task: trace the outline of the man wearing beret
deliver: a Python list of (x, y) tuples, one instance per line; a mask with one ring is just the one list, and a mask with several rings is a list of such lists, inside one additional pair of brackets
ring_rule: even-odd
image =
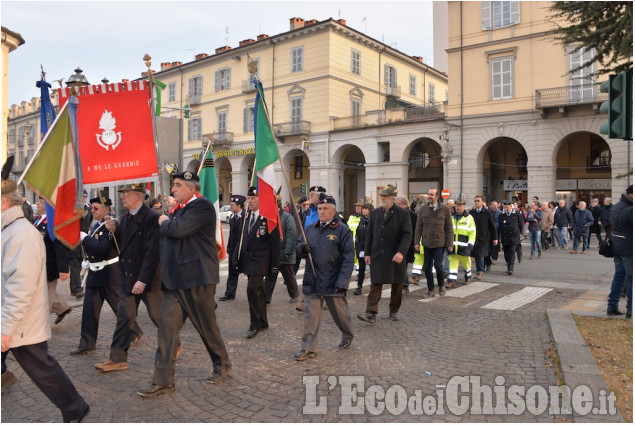
[(383, 284), (391, 284), (391, 295), (388, 319), (395, 321), (399, 320), (397, 313), (400, 307), (402, 299), (403, 283), (407, 278), (407, 264), (405, 258), (412, 242), (412, 227), (409, 212), (395, 204), (397, 189), (392, 185), (387, 185), (380, 193), (380, 200), (381, 206), (371, 212), (370, 225), (367, 232), (364, 252), (366, 265), (371, 265), (370, 273), (371, 277), (370, 292), (367, 299), (366, 313), (357, 315), (358, 319), (371, 323), (375, 323)]
[(321, 186), (312, 186), (309, 190), (309, 202), (310, 200), (309, 212), (305, 220), (304, 225), (305, 229), (310, 225), (318, 221), (319, 219), (317, 207), (321, 193), (325, 193), (326, 189)]
[(507, 264), (507, 271), (508, 275), (512, 275), (513, 271), (517, 247), (520, 243), (520, 235), (523, 228), (524, 220), (520, 218), (521, 216), (514, 210), (513, 205), (510, 201), (503, 201), (504, 211), (499, 217), (500, 241), (503, 247), (504, 257)]
[[(86, 281), (86, 294), (83, 304), (80, 341), (78, 348), (70, 352), (71, 355), (80, 355), (94, 352), (96, 348), (100, 315), (104, 300), (108, 303), (117, 317), (118, 312), (120, 277), (120, 270), (117, 246), (113, 234), (105, 228), (105, 217), (109, 214), (112, 203), (110, 199), (106, 197), (101, 198), (97, 197), (90, 200), (90, 210), (95, 221), (88, 233), (81, 231), (80, 236), (82, 246), (86, 254), (88, 266)], [(136, 338), (143, 335), (135, 320), (131, 338)]]
[[(232, 214), (229, 223), (230, 230), (227, 245), (227, 256), (230, 260), (234, 252), (237, 248), (239, 242), (242, 224), (242, 220), (244, 216), (244, 205), (246, 198), (241, 195), (232, 195), (230, 199), (230, 207)], [(220, 301), (226, 301), (235, 299), (239, 273), (238, 269), (230, 264), (226, 286), (225, 295), (219, 298)]]
[(336, 211), (336, 203), (334, 198), (322, 193), (318, 202), (319, 221), (309, 226), (306, 230), (307, 243), (299, 236), (296, 246), (299, 254), (305, 257), (311, 252), (315, 270), (310, 266), (306, 267), (303, 282), (303, 292), (305, 296), (304, 323), (304, 329), (302, 341), (302, 351), (295, 356), (296, 361), (303, 361), (317, 357), (317, 343), (322, 309), (321, 305), (326, 304), (335, 323), (342, 332), (342, 337), (339, 347), (345, 349), (350, 347), (353, 337), (351, 321), (346, 295), (353, 269), (354, 248), (351, 230), (341, 220)]
[(143, 397), (155, 397), (162, 394), (175, 392), (174, 379), (179, 340), (178, 333), (188, 317), (202, 339), (213, 364), (213, 375), (206, 380), (211, 384), (216, 384), (225, 380), (232, 371), (232, 366), (217, 323), (215, 311), (216, 305), (214, 297), (219, 278), (219, 263), (216, 245), (216, 211), (211, 201), (200, 194), (200, 185), (198, 176), (194, 172), (186, 171), (174, 175), (172, 190), (174, 197), (178, 204), (176, 209), (171, 216), (161, 215), (158, 220), (161, 243), (161, 262), (162, 296), (158, 330), (158, 344), (155, 360), (155, 366), (151, 388), (136, 392)]
[(250, 326), (246, 334), (246, 338), (253, 338), (261, 332), (269, 328), (267, 317), (265, 285), (265, 276), (272, 274), (277, 274), (280, 262), (280, 229), (277, 225), (270, 234), (268, 230), (268, 219), (260, 215), (259, 204), (259, 197), (257, 188), (253, 186), (249, 188), (247, 200), (249, 211), (245, 218), (238, 249), (236, 250), (232, 259), (232, 266), (238, 266), (240, 271), (248, 276), (247, 294), (250, 312)]
[(127, 357), (134, 328), (135, 330), (139, 303), (143, 302), (153, 323), (158, 326), (161, 297), (161, 286), (159, 264), (159, 235), (157, 223), (159, 215), (144, 203), (146, 188), (145, 183), (136, 183), (120, 188), (122, 205), (129, 210), (117, 223), (108, 216), (105, 217), (105, 227), (114, 234), (119, 244), (119, 262), (121, 275), (120, 282), (120, 293), (117, 320), (108, 361), (94, 365), (100, 372), (107, 372), (128, 369)]

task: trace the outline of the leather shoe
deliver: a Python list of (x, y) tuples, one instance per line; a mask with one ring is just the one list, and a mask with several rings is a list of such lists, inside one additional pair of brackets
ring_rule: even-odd
[(235, 299), (232, 297), (224, 296), (219, 298), (220, 301), (226, 301)]
[(626, 313), (617, 309), (613, 310), (611, 309), (607, 309), (607, 316), (614, 316), (623, 315)]
[(631, 319), (632, 317), (632, 312), (626, 312), (625, 318), (627, 319)]
[(76, 355), (91, 354), (95, 353), (95, 350), (93, 349), (82, 349), (78, 348), (68, 353), (71, 355)]
[(131, 339), (130, 346), (137, 346), (139, 343), (144, 334), (142, 332), (141, 334), (137, 336), (133, 339), (132, 340)]
[(147, 390), (141, 390), (137, 391), (137, 394), (142, 397), (151, 398), (156, 397), (163, 394), (172, 393), (175, 391), (174, 385), (155, 385)]
[(376, 322), (376, 318), (375, 315), (369, 312), (368, 312), (364, 314), (358, 314), (357, 317), (360, 320), (365, 321), (371, 324)]
[(249, 329), (246, 334), (246, 338), (249, 339), (253, 338), (259, 334), (260, 332), (260, 330), (254, 329)]
[[(466, 280), (465, 278), (464, 284), (467, 285), (471, 284), (472, 282), (472, 280), (468, 278)], [(477, 278), (478, 280), (478, 277)]]
[(232, 366), (230, 365), (227, 367), (222, 367), (220, 371), (214, 371), (213, 375), (207, 379), (207, 383), (212, 384), (217, 384), (222, 382), (227, 379), (232, 371)]
[(182, 344), (180, 344), (177, 348), (176, 355), (176, 359), (178, 359), (183, 353), (184, 349)]
[(439, 294), (440, 298), (441, 296), (445, 296), (446, 294), (446, 288), (445, 286), (441, 286), (439, 289)]
[(513, 273), (513, 271), (512, 270), (508, 270), (507, 273), (508, 275), (512, 275)]
[(69, 307), (67, 310), (57, 316), (54, 323), (57, 324), (59, 324), (64, 318), (67, 315), (72, 311), (72, 307)]
[(295, 360), (298, 361), (303, 361), (314, 358), (318, 355), (314, 352), (304, 350), (299, 353), (295, 355)]
[(338, 348), (342, 349), (346, 349), (350, 348), (350, 347), (352, 343), (352, 338), (351, 340), (343, 341), (338, 345)]
[(79, 418), (75, 419), (69, 421), (69, 423), (79, 423), (83, 422), (83, 421), (90, 412), (90, 406), (87, 405), (86, 408)]
[(392, 320), (393, 321), (398, 321), (400, 320), (398, 316), (397, 317), (397, 313), (390, 313), (388, 317), (388, 319)]
[(71, 292), (71, 295), (79, 299), (83, 298), (85, 294), (84, 293), (83, 291), (80, 291), (76, 292)]
[(101, 372), (106, 372), (123, 370), (127, 370), (128, 368), (127, 362), (114, 362), (111, 360), (104, 361), (106, 362), (95, 364), (95, 368)]
[(356, 295), (360, 295), (362, 293), (362, 289), (360, 288), (358, 288), (354, 290), (353, 294)]

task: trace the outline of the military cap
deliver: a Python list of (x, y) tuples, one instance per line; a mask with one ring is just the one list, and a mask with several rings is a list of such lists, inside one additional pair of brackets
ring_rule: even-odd
[(241, 195), (232, 195), (230, 198), (230, 202), (233, 202), (240, 205), (244, 205), (245, 200), (246, 202), (246, 197)]
[(251, 186), (248, 190), (247, 196), (259, 196), (258, 193), (256, 186)]
[(308, 190), (311, 192), (316, 192), (325, 193), (326, 191), (326, 189), (324, 187), (320, 186), (313, 186)]
[(172, 176), (175, 180), (176, 178), (187, 181), (194, 181), (198, 182), (199, 181), (199, 177), (195, 172), (189, 171), (184, 171), (184, 172), (173, 174), (172, 175)]
[(388, 184), (380, 191), (379, 195), (382, 196), (395, 196), (397, 195), (397, 191), (396, 187), (390, 184)]
[(504, 205), (511, 205), (512, 203), (511, 201), (507, 200), (503, 200), (502, 203)]
[(108, 207), (112, 206), (112, 202), (108, 197), (102, 196), (101, 199), (98, 197), (90, 199), (90, 204), (96, 203), (101, 204), (102, 204)]
[(359, 199), (355, 204), (354, 202), (354, 206), (362, 206), (364, 205), (364, 201), (363, 199)]
[(17, 190), (17, 182), (9, 179), (9, 175), (11, 171), (13, 164), (14, 160), (14, 156), (10, 155), (7, 159), (5, 163), (2, 168), (1, 177), (1, 194), (8, 194), (12, 192)]
[(319, 198), (318, 204), (324, 204), (328, 203), (331, 204), (336, 205), (336, 201), (335, 200), (332, 196), (328, 195), (325, 193), (320, 193)]
[(461, 204), (465, 205), (466, 204), (466, 200), (464, 198), (460, 197), (458, 198), (456, 198), (454, 202), (456, 203), (454, 204)]
[(144, 194), (146, 193), (146, 189), (147, 187), (145, 183), (133, 183), (135, 184), (130, 184), (122, 186), (118, 191), (119, 192), (134, 191), (139, 192)]
[(305, 202), (308, 202), (309, 200), (306, 195), (303, 195), (303, 196), (299, 198), (298, 203), (299, 204), (301, 204)]

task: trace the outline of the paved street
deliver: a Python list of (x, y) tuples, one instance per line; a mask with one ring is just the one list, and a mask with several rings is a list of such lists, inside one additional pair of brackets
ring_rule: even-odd
[[(243, 336), (249, 325), (245, 277), (241, 275), (237, 300), (218, 303), (217, 316), (233, 365), (232, 378), (216, 387), (204, 382), (211, 372), (211, 364), (200, 338), (188, 321), (180, 334), (185, 350), (176, 367), (176, 392), (156, 399), (141, 399), (135, 391), (150, 384), (156, 346), (156, 331), (141, 306), (139, 322), (146, 335), (129, 353), (129, 371), (100, 374), (92, 365), (107, 358), (115, 317), (107, 307), (103, 309), (97, 353), (78, 357), (67, 355), (78, 344), (81, 308), (76, 308), (61, 324), (54, 326), (49, 348), (91, 406), (90, 422), (315, 422), (526, 421), (566, 421), (570, 416), (542, 413), (537, 417), (526, 411), (519, 415), (489, 416), (469, 412), (457, 416), (447, 409), (430, 415), (408, 409), (396, 415), (387, 408), (373, 411), (367, 407), (365, 415), (339, 414), (338, 409), (342, 401), (342, 387), (331, 376), (361, 376), (365, 390), (375, 384), (386, 390), (394, 384), (402, 385), (409, 397), (419, 389), (424, 396), (445, 388), (453, 376), (479, 375), (482, 383), (494, 385), (497, 375), (505, 378), (505, 385), (556, 385), (557, 381), (553, 363), (546, 353), (554, 348), (546, 312), (547, 308), (601, 313), (606, 307), (605, 300), (613, 273), (613, 262), (598, 255), (596, 246), (586, 255), (571, 255), (566, 251), (548, 250), (540, 260), (529, 260), (529, 245), (524, 246), (525, 256), (512, 277), (507, 276), (503, 262), (494, 265), (483, 281), (449, 290), (446, 297), (421, 301), (424, 286), (414, 287), (402, 304), (399, 323), (387, 320), (388, 300), (381, 300), (377, 324), (370, 325), (354, 318), (364, 311), (368, 287), (361, 296), (348, 295), (356, 339), (349, 350), (337, 350), (340, 334), (327, 311), (323, 316), (317, 358), (302, 363), (294, 361), (293, 354), (300, 350), (302, 317), (290, 300), (280, 279), (268, 310), (271, 330), (249, 341)], [(2, 422), (40, 422), (61, 421), (61, 414), (33, 384), (10, 355), (7, 364), (18, 378), (17, 384), (2, 390)], [(303, 384), (303, 377), (318, 376), (317, 397), (326, 396), (326, 414), (303, 414), (309, 385)], [(227, 265), (224, 261), (217, 296), (224, 291)], [(58, 288), (68, 291), (68, 284), (60, 284)], [(69, 296), (75, 306), (82, 304)]]

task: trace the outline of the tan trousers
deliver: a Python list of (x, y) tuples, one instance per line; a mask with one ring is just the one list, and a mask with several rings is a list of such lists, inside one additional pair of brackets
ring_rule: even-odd
[(56, 291), (58, 279), (48, 282), (48, 289), (49, 301), (51, 312), (58, 314), (58, 315), (68, 310), (70, 306), (66, 300), (61, 297)]

